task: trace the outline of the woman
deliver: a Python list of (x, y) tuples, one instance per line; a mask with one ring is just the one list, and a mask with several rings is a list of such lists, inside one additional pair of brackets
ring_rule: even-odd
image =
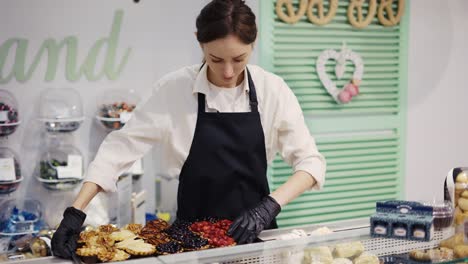
[[(228, 232), (239, 244), (252, 242), (263, 229), (276, 228), (275, 218), (283, 206), (308, 189), (320, 189), (324, 182), (325, 162), (307, 128), (297, 99), (281, 78), (254, 65), (247, 65), (257, 33), (254, 14), (242, 0), (214, 0), (203, 8), (196, 21), (197, 31), (196, 35), (204, 54), (204, 61), (202, 65), (187, 67), (167, 75), (158, 81), (151, 97), (136, 108), (131, 119), (122, 130), (112, 132), (102, 143), (94, 161), (89, 166), (86, 180), (73, 205), (65, 210), (63, 219), (53, 238), (52, 244), (54, 255), (70, 259), (76, 247), (76, 240), (86, 216), (82, 211), (99, 191), (115, 191), (117, 178), (131, 166), (134, 161), (140, 158), (156, 143), (162, 144), (164, 170), (169, 176), (179, 177), (177, 218), (191, 220), (206, 217), (220, 217), (234, 220)], [(278, 151), (294, 169), (294, 173), (286, 183), (270, 194), (266, 175), (267, 163), (272, 161)]]

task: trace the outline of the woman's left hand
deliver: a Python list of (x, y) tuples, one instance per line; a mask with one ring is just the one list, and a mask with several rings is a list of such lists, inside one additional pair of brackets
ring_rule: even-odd
[(270, 196), (266, 196), (256, 207), (249, 210), (245, 212), (240, 216), (235, 219), (231, 225), (227, 233), (230, 236), (239, 244), (252, 243), (263, 230), (268, 227), (281, 210), (281, 207), (275, 199)]

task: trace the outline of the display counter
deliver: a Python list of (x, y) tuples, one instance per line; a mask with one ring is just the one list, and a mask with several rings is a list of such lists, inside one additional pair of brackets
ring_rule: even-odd
[[(263, 242), (224, 248), (220, 248), (146, 258), (131, 259), (119, 263), (265, 263), (269, 264), (278, 263), (303, 263), (310, 251), (319, 248), (331, 247), (337, 249), (337, 245), (351, 245), (355, 242), (361, 242), (364, 251), (379, 257), (400, 255), (416, 249), (430, 249), (439, 246), (440, 241), (453, 235), (453, 229), (446, 229), (442, 231), (435, 231), (433, 239), (427, 242), (382, 238), (372, 238), (369, 233), (369, 219), (343, 221), (339, 222), (291, 228), (263, 231), (259, 237)], [(289, 233), (294, 229), (302, 229), (308, 233), (324, 226), (328, 227), (335, 232), (326, 235), (310, 236), (287, 240), (277, 240), (281, 235)], [(23, 263), (40, 264), (45, 263), (71, 263), (71, 261), (60, 260), (52, 257), (21, 261)], [(404, 257), (394, 259), (390, 258), (381, 258), (381, 263), (418, 263), (404, 260)], [(468, 262), (467, 258), (454, 261), (439, 263), (453, 263)], [(10, 263), (20, 263), (15, 261)]]

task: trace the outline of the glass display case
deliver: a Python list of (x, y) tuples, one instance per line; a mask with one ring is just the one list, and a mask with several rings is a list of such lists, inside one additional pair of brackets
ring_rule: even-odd
[[(323, 225), (312, 225), (308, 226), (264, 231), (259, 237), (263, 242), (226, 248), (212, 249), (157, 257), (164, 263), (265, 263), (269, 264), (278, 263), (302, 263), (306, 264), (313, 263), (376, 263), (414, 263), (408, 257), (408, 252), (414, 250), (432, 249), (438, 246), (440, 241), (453, 235), (453, 228), (435, 232), (433, 240), (426, 242), (384, 238), (374, 238), (370, 236), (369, 227), (369, 218), (361, 220), (342, 221)], [(309, 235), (305, 237), (281, 240), (283, 236), (297, 229), (303, 230)], [(325, 227), (334, 231), (329, 234), (318, 234), (313, 235), (313, 231)], [(438, 263), (446, 263), (442, 261)]]
[[(318, 263), (338, 264), (343, 263), (363, 264), (380, 263), (431, 263), (426, 261), (418, 262), (409, 259), (407, 252), (414, 250), (432, 249), (439, 246), (440, 242), (453, 234), (453, 228), (435, 231), (433, 240), (427, 242), (385, 238), (374, 238), (370, 236), (369, 227), (369, 219), (343, 221), (321, 225), (314, 225), (265, 231), (258, 237), (264, 241), (251, 244), (189, 252), (154, 257), (131, 259), (120, 263), (217, 263), (259, 263), (272, 264), (297, 263), (301, 264)], [(286, 234), (290, 233), (295, 229), (303, 229), (308, 235), (304, 237), (285, 240), (279, 239)], [(70, 261), (48, 258), (49, 262), (39, 259), (29, 263), (68, 263)], [(329, 228), (333, 233), (326, 234), (314, 233), (314, 231), (325, 227)], [(437, 263), (458, 263), (467, 262), (468, 259), (458, 259), (449, 261), (442, 260)]]
[(72, 132), (78, 129), (84, 120), (83, 107), (81, 96), (75, 89), (67, 88), (50, 88), (45, 90), (41, 93), (40, 100), (39, 115), (38, 120), (43, 122), (48, 132)]
[(0, 195), (10, 194), (16, 191), (23, 179), (21, 171), (20, 162), (18, 157), (10, 148), (0, 147)]
[(138, 95), (132, 90), (113, 90), (103, 93), (99, 98), (97, 104), (98, 112), (95, 118), (108, 130), (117, 130), (123, 127), (127, 121), (131, 118), (132, 113), (140, 99)]
[(0, 137), (4, 137), (13, 134), (16, 130), (20, 123), (19, 115), (18, 110), (18, 104), (16, 99), (13, 94), (6, 90), (0, 89)]

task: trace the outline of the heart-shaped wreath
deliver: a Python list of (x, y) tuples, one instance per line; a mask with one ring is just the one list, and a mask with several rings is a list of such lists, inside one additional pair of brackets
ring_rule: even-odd
[[(318, 75), (322, 83), (327, 90), (329, 94), (333, 97), (336, 102), (341, 104), (350, 102), (353, 98), (359, 94), (359, 86), (361, 82), (364, 70), (363, 62), (361, 56), (347, 48), (344, 44), (340, 52), (330, 49), (322, 52), (317, 59), (316, 68)], [(342, 78), (346, 69), (346, 61), (349, 60), (354, 64), (355, 68), (352, 78), (348, 83), (346, 83), (342, 89), (338, 89), (335, 83), (327, 75), (325, 67), (328, 60), (332, 59), (336, 60), (335, 73), (338, 79)]]

